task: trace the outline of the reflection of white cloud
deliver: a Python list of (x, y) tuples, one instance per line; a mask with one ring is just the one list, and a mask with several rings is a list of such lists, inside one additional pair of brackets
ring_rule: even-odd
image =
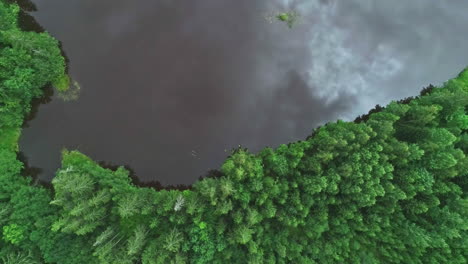
[(468, 16), (461, 15), (468, 12), (468, 1), (454, 1), (449, 4), (443, 1), (429, 0), (400, 1), (390, 2), (370, 0), (279, 0), (274, 4), (276, 8), (293, 9), (300, 13), (305, 26), (297, 27), (295, 32), (302, 34), (302, 38), (290, 39), (284, 42), (291, 46), (301, 47), (295, 40), (299, 39), (309, 46), (305, 49), (301, 49), (302, 53), (306, 52), (308, 60), (294, 66), (290, 69), (300, 72), (309, 86), (310, 95), (321, 98), (326, 106), (338, 101), (342, 95), (354, 95), (358, 105), (341, 115), (353, 119), (358, 115), (366, 113), (377, 104), (384, 106), (392, 100), (398, 100), (410, 96), (416, 96), (421, 89), (429, 84), (440, 85), (444, 81), (455, 76), (457, 72), (467, 66), (468, 54), (464, 51), (468, 40), (466, 30)]
[(395, 56), (395, 52), (389, 45), (383, 44), (379, 44), (377, 49), (370, 54), (368, 50), (357, 49), (356, 45), (348, 45), (347, 41), (351, 36), (352, 32), (342, 28), (337, 25), (333, 21), (336, 14), (336, 5), (322, 5), (319, 10), (309, 11), (308, 13), (319, 14), (320, 19), (313, 25), (308, 33), (311, 35), (309, 42), (310, 51), (312, 60), (309, 67), (305, 71), (309, 85), (316, 88), (313, 93), (321, 98), (326, 100), (326, 105), (337, 99), (339, 92), (345, 92), (349, 94), (359, 94), (365, 91), (374, 88), (372, 86), (380, 81), (389, 79), (401, 70), (402, 62)]
[(379, 44), (377, 50), (375, 59), (370, 66), (368, 73), (374, 77), (376, 77), (380, 80), (387, 80), (396, 74), (401, 70), (403, 66), (402, 61), (394, 57), (396, 55), (394, 51), (387, 45), (383, 44)]

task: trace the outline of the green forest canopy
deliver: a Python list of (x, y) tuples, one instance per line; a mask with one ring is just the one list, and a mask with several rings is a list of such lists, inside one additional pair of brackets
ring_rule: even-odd
[(52, 181), (53, 189), (33, 184), (30, 176), (20, 176), (25, 165), (18, 160), (18, 140), (25, 115), (29, 112), (31, 99), (42, 96), (42, 87), (52, 82), (63, 82), (65, 63), (56, 40), (47, 33), (24, 32), (17, 27), (18, 6), (0, 1), (0, 258), (5, 263), (59, 263), (63, 264), (102, 263), (359, 263), (467, 263), (468, 201), (467, 197), (468, 177), (468, 68), (441, 87), (428, 87), (415, 99), (390, 104), (352, 122), (337, 121), (318, 128), (305, 140), (281, 145), (277, 149), (265, 148), (255, 155), (242, 148), (235, 149), (220, 168), (221, 177), (200, 179), (188, 190), (158, 190), (133, 185), (124, 167), (113, 170), (106, 169), (77, 151), (63, 151), (61, 168)]

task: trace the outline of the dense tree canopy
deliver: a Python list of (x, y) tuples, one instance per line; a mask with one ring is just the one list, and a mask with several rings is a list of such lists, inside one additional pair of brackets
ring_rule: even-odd
[(17, 159), (18, 139), (24, 117), (30, 110), (30, 101), (42, 94), (42, 87), (53, 82), (64, 82), (64, 62), (56, 41), (47, 33), (22, 32), (17, 25), (18, 6), (0, 1), (0, 258), (5, 263), (51, 263), (71, 264), (94, 263), (221, 263), (466, 263), (468, 248), (468, 157), (468, 68), (441, 87), (432, 86), (415, 99), (391, 103), (354, 122), (337, 121), (318, 128), (305, 140), (281, 145), (275, 149), (265, 148), (256, 155), (243, 148), (234, 149), (218, 171), (219, 177), (200, 179), (188, 190), (158, 190), (133, 185), (124, 166), (114, 170), (106, 169), (79, 152), (64, 150), (62, 154), (62, 166), (55, 176), (52, 190), (31, 183), (31, 177), (20, 176), (24, 165)]

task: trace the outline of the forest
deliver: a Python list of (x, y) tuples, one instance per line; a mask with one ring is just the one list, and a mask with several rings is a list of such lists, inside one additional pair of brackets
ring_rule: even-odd
[(78, 151), (63, 149), (61, 167), (57, 172), (50, 187), (32, 182), (32, 177), (24, 174), (25, 164), (19, 160), (18, 145), (22, 125), (31, 108), (31, 100), (43, 96), (45, 86), (52, 85), (59, 90), (67, 86), (66, 61), (61, 53), (58, 41), (45, 32), (23, 31), (18, 24), (18, 4), (0, 0), (0, 260), (4, 263), (114, 264), (197, 263), (423, 263), (468, 263), (468, 67), (439, 87), (431, 86), (422, 90), (419, 96), (377, 107), (353, 122), (338, 120), (317, 128), (304, 140), (281, 145), (275, 149), (267, 147), (255, 154), (244, 148), (233, 149), (215, 176), (202, 178), (185, 190), (146, 187), (135, 184), (123, 166), (113, 169), (105, 168)]

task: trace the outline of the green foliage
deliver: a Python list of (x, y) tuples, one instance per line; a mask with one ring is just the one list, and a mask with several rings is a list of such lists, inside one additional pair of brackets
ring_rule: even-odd
[(2, 141), (1, 139), (0, 143), (0, 149), (3, 149), (11, 151), (18, 151), (18, 142), (17, 144), (20, 134), (20, 129), (14, 128), (9, 128), (1, 129), (0, 127)]
[(265, 17), (271, 24), (273, 21), (273, 19), (275, 19), (282, 22), (285, 22), (288, 26), (290, 28), (298, 22), (299, 18), (300, 17), (298, 12), (294, 11), (290, 11), (288, 12), (283, 12), (275, 13), (275, 12), (268, 15)]
[(181, 244), (183, 240), (182, 235), (177, 229), (177, 228), (174, 227), (171, 231), (166, 234), (164, 241), (163, 248), (171, 252), (178, 252)]
[(188, 240), (185, 241), (182, 246), (182, 251), (188, 253), (190, 259), (190, 263), (209, 263), (213, 261), (214, 254), (218, 251), (222, 251), (225, 247), (225, 242), (219, 237), (215, 233), (212, 225), (208, 225), (206, 222), (202, 221), (191, 226), (188, 230)]
[(134, 215), (138, 213), (137, 206), (138, 202), (138, 197), (135, 193), (131, 193), (126, 195), (125, 195), (123, 199), (119, 200), (118, 206), (118, 210), (119, 214), (122, 218), (127, 218)]
[(73, 232), (78, 235), (83, 235), (92, 231), (101, 224), (100, 220), (106, 216), (107, 212), (105, 205), (97, 204), (93, 193), (95, 193), (95, 182), (90, 174), (68, 166), (67, 170), (62, 170), (58, 172), (56, 177), (52, 180), (55, 190), (55, 199), (50, 203), (62, 207), (62, 217), (55, 222), (52, 226), (52, 231), (62, 230), (64, 232), (69, 233)]
[(287, 21), (289, 17), (290, 16), (286, 13), (281, 13), (277, 15), (277, 18), (282, 21)]
[(47, 33), (39, 33), (21, 31), (17, 26), (17, 16), (20, 8), (15, 4), (7, 4), (3, 2), (0, 5), (0, 118), (0, 128), (14, 128), (18, 127), (22, 124), (24, 115), (30, 111), (30, 101), (34, 98), (38, 97), (43, 94), (41, 88), (51, 81), (59, 78), (64, 75), (65, 65), (65, 60), (61, 55), (57, 40), (53, 38)]
[(0, 31), (4, 31), (17, 28), (18, 24), (18, 14), (20, 10), (19, 6), (17, 5), (10, 5), (1, 1), (0, 2)]
[(32, 256), (30, 251), (29, 250), (27, 254), (23, 252), (13, 252), (9, 253), (6, 257), (2, 256), (0, 259), (1, 259), (3, 264), (38, 264), (42, 263), (38, 260), (34, 259), (34, 257)]
[[(99, 259), (100, 263), (132, 263), (136, 258), (135, 253), (140, 250), (141, 245), (137, 244), (144, 241), (137, 241), (133, 238), (130, 238), (126, 244), (125, 242), (127, 237), (114, 226), (111, 226), (106, 229), (100, 233), (93, 244), (94, 252), (91, 254)], [(136, 234), (141, 231), (137, 229)]]
[(127, 254), (130, 255), (134, 255), (140, 252), (141, 250), (145, 244), (145, 239), (148, 232), (144, 226), (138, 226), (135, 230), (133, 235), (129, 241), (128, 239), (128, 245)]
[(67, 75), (65, 74), (54, 80), (53, 81), (52, 83), (55, 88), (60, 92), (64, 92), (68, 90), (69, 90), (70, 84), (70, 77)]
[(76, 264), (86, 263), (95, 264), (99, 263), (93, 255), (92, 241), (89, 237), (85, 237), (61, 233), (55, 233), (50, 231), (50, 224), (53, 219), (51, 216), (43, 222), (43, 227), (32, 232), (30, 238), (33, 242), (37, 244), (44, 259), (45, 263), (53, 263)]
[(8, 242), (10, 242), (13, 244), (18, 244), (23, 240), (25, 239), (25, 230), (23, 227), (19, 226), (16, 224), (9, 224), (11, 225), (3, 226), (3, 239)]

